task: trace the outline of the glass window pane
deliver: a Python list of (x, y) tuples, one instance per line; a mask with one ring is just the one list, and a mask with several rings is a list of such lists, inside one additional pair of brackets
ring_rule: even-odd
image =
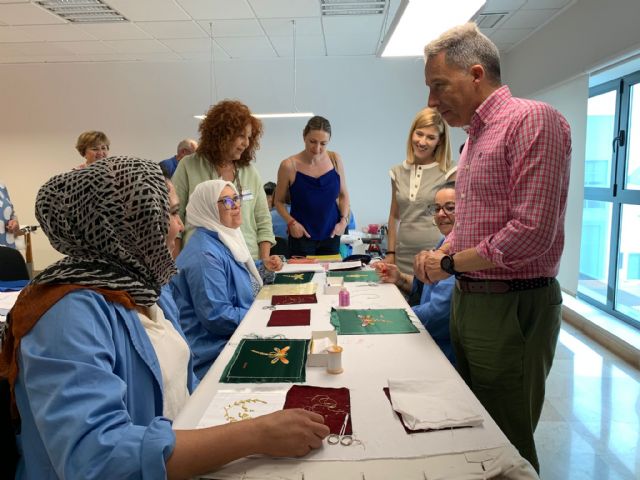
[(626, 205), (622, 207), (619, 263), (617, 272), (616, 301), (615, 309), (640, 323), (640, 242), (638, 242), (638, 232), (640, 232), (640, 205)]
[(578, 285), (578, 292), (583, 294), (605, 305), (607, 304), (607, 289), (609, 262), (612, 213), (612, 203), (584, 199), (580, 256), (580, 269)]
[(638, 96), (640, 85), (636, 84), (631, 87), (630, 94), (630, 115), (627, 136), (628, 141), (626, 170), (625, 181), (625, 188), (636, 190), (640, 190), (640, 143), (637, 137), (640, 136), (640, 97)]
[(617, 93), (615, 90), (596, 96), (590, 97), (588, 101), (588, 111), (586, 140), (585, 187), (609, 187), (611, 183), (612, 144), (614, 136), (616, 97)]

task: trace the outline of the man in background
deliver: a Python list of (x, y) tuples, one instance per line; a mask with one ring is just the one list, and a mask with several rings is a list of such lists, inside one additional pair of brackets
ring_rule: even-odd
[(197, 146), (197, 142), (192, 139), (188, 138), (183, 140), (178, 144), (177, 151), (176, 155), (168, 159), (161, 161), (160, 164), (161, 167), (168, 177), (171, 178), (176, 170), (178, 163), (182, 158), (188, 155), (195, 153)]

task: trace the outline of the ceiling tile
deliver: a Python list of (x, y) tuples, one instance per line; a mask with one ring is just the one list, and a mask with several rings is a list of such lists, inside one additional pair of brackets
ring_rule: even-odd
[(527, 3), (527, 0), (487, 0), (484, 9), (483, 7), (483, 12), (509, 12), (514, 11), (520, 8)]
[[(292, 36), (293, 28), (291, 18), (280, 18), (276, 19), (262, 19), (260, 21), (268, 36)], [(322, 35), (322, 26), (320, 17), (312, 18), (295, 18), (296, 24), (296, 35), (299, 36), (307, 35), (316, 36)]]
[(192, 17), (197, 20), (220, 19), (232, 19), (255, 18), (251, 9), (245, 0), (176, 0), (186, 11)]
[[(377, 49), (380, 31), (383, 20), (383, 15), (360, 15), (358, 16), (346, 16), (324, 17), (323, 22), (328, 55), (366, 55), (375, 54)], [(354, 32), (359, 32), (355, 36)]]
[[(212, 20), (212, 29), (214, 38), (218, 37), (239, 36), (259, 36), (264, 35), (259, 23), (256, 19), (231, 19), (227, 20)], [(198, 24), (208, 33), (210, 28), (208, 21), (198, 21)]]
[(111, 47), (116, 53), (131, 53), (135, 54), (144, 53), (159, 53), (171, 51), (167, 47), (157, 40), (150, 39), (148, 40), (123, 40), (105, 41), (105, 44)]
[[(296, 58), (307, 57), (311, 57), (326, 56), (324, 41), (322, 36), (297, 36), (296, 41)], [(271, 41), (276, 49), (278, 56), (288, 58), (293, 56), (293, 43), (292, 36), (270, 36)]]
[(136, 25), (146, 32), (156, 38), (161, 39), (197, 38), (209, 37), (194, 21), (178, 21), (176, 22), (137, 22)]
[(65, 49), (78, 55), (106, 54), (111, 53), (115, 53), (113, 49), (101, 41), (87, 41), (83, 42), (56, 42), (55, 44)]
[(161, 21), (188, 20), (189, 16), (172, 0), (108, 0), (108, 4), (128, 19), (134, 21)]
[(283, 18), (306, 17), (320, 16), (320, 0), (297, 0), (293, 1), (289, 0), (248, 0), (253, 9), (258, 17), (263, 18)]
[(260, 37), (223, 37), (215, 39), (225, 51), (233, 58), (261, 59), (275, 57), (277, 56), (273, 48), (266, 38), (265, 36)]
[(69, 24), (65, 24), (63, 25), (47, 25), (14, 27), (18, 30), (21, 31), (30, 36), (37, 38), (38, 41), (69, 41), (92, 40), (96, 40), (95, 38), (81, 29), (77, 25)]
[(0, 4), (7, 3), (27, 3), (31, 0), (0, 0)]
[(30, 35), (27, 31), (23, 30), (24, 27), (20, 27), (2, 26), (0, 29), (0, 43), (9, 42), (22, 42), (37, 41), (37, 36)]
[(60, 46), (58, 46), (52, 43), (44, 42), (31, 42), (33, 43), (12, 44), (10, 45), (15, 45), (24, 56), (58, 56), (73, 55), (73, 53)]
[(9, 25), (21, 25), (66, 23), (63, 19), (51, 13), (44, 9), (33, 4), (23, 3), (17, 3), (15, 4), (0, 4), (0, 21)]
[(501, 28), (492, 34), (492, 40), (496, 42), (512, 43), (516, 43), (520, 41), (531, 33), (534, 29), (519, 29)]
[(524, 10), (547, 9), (560, 9), (564, 7), (570, 3), (575, 0), (530, 0), (521, 8)]
[(132, 23), (106, 23), (104, 24), (85, 24), (79, 27), (80, 28), (97, 38), (103, 40), (120, 40), (143, 39), (147, 39), (152, 37)]
[(159, 52), (139, 53), (135, 55), (137, 61), (152, 62), (178, 61), (182, 60), (180, 56), (173, 52), (168, 51), (166, 52)]
[[(206, 54), (208, 60), (210, 55), (210, 48), (211, 48), (209, 39), (169, 39), (160, 41), (173, 51), (180, 54), (191, 53), (199, 53)], [(229, 58), (226, 52), (214, 43), (214, 58), (227, 59)]]
[(557, 10), (547, 9), (545, 10), (520, 10), (516, 12), (502, 24), (502, 28), (528, 28), (533, 29), (543, 24), (553, 17), (557, 12)]

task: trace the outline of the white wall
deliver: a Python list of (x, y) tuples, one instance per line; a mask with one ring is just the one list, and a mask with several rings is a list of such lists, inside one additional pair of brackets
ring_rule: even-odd
[(503, 79), (509, 85), (514, 95), (546, 101), (564, 114), (572, 128), (572, 152), (571, 178), (565, 226), (566, 236), (565, 247), (558, 278), (564, 290), (576, 294), (578, 278), (583, 197), (586, 125), (589, 73), (606, 65), (637, 53), (640, 49), (640, 37), (637, 26), (640, 15), (640, 2), (636, 0), (616, 0), (608, 2), (597, 0), (579, 0), (556, 19), (512, 50), (502, 59)]
[[(0, 145), (1, 179), (7, 184), (22, 225), (35, 223), (33, 207), (38, 187), (51, 176), (81, 163), (82, 159), (73, 148), (79, 132), (92, 129), (105, 131), (112, 142), (111, 154), (127, 154), (158, 160), (174, 154), (177, 141), (186, 136), (197, 136), (198, 121), (191, 117), (209, 106), (209, 65), (204, 63), (105, 63), (88, 64), (0, 65), (0, 103), (3, 113), (0, 117)], [(388, 169), (403, 158), (408, 127), (415, 113), (426, 104), (422, 59), (320, 58), (298, 61), (297, 107), (302, 111), (310, 110), (332, 121), (333, 135), (330, 147), (343, 155), (353, 209), (359, 225), (387, 221), (390, 193)], [(248, 104), (253, 111), (291, 110), (292, 106), (292, 73), (290, 60), (250, 62), (229, 61), (216, 64), (218, 98), (237, 98)], [(279, 160), (302, 149), (301, 134), (305, 119), (290, 120), (265, 120), (265, 131), (256, 165), (265, 180), (275, 180)], [(35, 269), (41, 269), (59, 257), (40, 232), (34, 236)]]

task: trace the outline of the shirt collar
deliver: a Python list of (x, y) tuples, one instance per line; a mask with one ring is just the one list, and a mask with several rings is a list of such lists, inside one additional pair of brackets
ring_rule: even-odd
[(482, 126), (488, 124), (507, 101), (512, 98), (510, 90), (507, 85), (503, 85), (486, 98), (482, 104), (477, 108), (471, 120), (469, 128), (470, 131), (477, 131)]

